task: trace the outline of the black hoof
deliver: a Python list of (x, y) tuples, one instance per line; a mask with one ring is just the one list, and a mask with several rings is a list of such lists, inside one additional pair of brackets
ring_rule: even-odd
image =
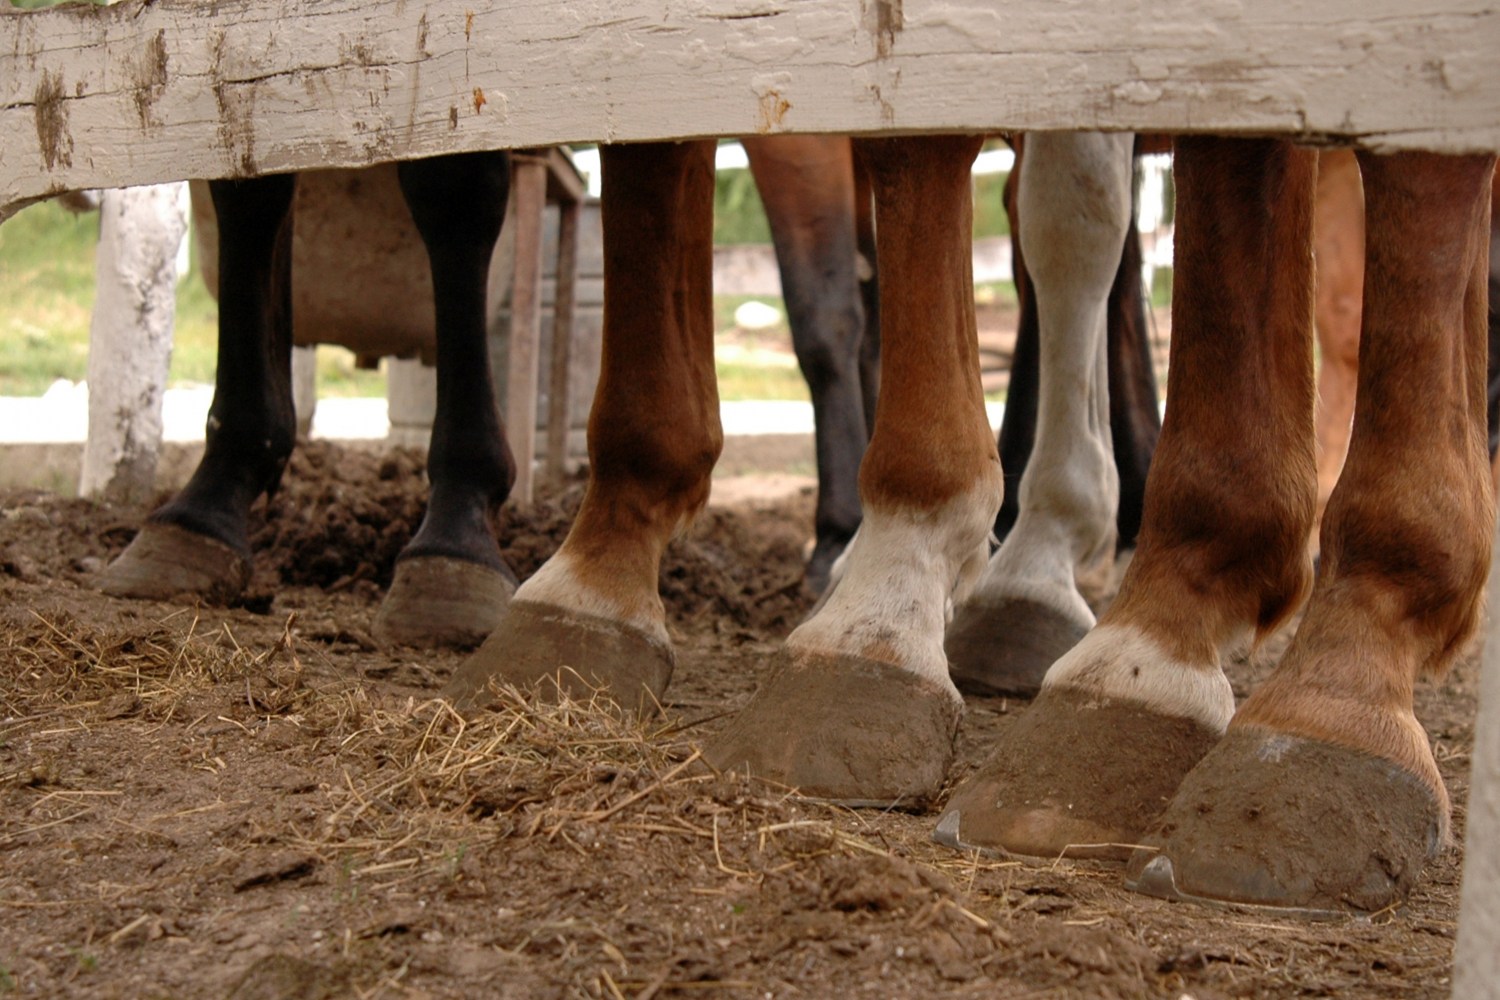
[(391, 586), (376, 615), (373, 633), (382, 643), (427, 648), (472, 648), (479, 645), (496, 628), (517, 585), (514, 575), (468, 561), (442, 556), (421, 556), (398, 561)]
[(975, 598), (959, 607), (945, 637), (945, 650), (954, 682), (965, 694), (1035, 696), (1049, 667), (1083, 638), (1094, 624), (1092, 616), (1073, 616), (1046, 605), (1023, 599), (988, 601)]
[(209, 536), (161, 522), (146, 522), (130, 544), (98, 577), (98, 589), (107, 595), (143, 599), (165, 600), (190, 594), (210, 604), (227, 604), (241, 594), (251, 577), (250, 559), (229, 545)]

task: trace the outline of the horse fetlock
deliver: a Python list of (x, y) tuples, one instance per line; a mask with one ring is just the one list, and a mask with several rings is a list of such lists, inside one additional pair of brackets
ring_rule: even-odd
[(1217, 661), (1202, 664), (1178, 659), (1162, 644), (1143, 631), (1127, 624), (1100, 624), (1052, 666), (1043, 682), (1043, 690), (1070, 691), (1081, 697), (1126, 703), (1163, 717), (1190, 719), (1210, 732), (1223, 733), (1234, 713), (1235, 703), (1231, 687)]

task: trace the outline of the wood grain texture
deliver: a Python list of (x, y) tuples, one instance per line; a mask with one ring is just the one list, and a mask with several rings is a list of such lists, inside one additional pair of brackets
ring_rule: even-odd
[(1472, 151), (1500, 149), (1500, 0), (575, 0), (571, 2), (419, 0), (131, 0), (109, 8), (69, 7), (27, 13), (0, 7), (0, 218), (18, 202), (69, 189), (363, 164), (459, 150), (774, 132), (902, 132), (1069, 128), (1276, 133), (1359, 142), (1372, 147)]

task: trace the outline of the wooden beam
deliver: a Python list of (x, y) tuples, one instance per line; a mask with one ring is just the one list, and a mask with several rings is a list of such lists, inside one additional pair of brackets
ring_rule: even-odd
[(529, 506), (533, 499), (536, 457), (537, 413), (544, 215), (546, 206), (547, 166), (544, 156), (520, 155), (513, 157), (513, 223), (515, 227), (515, 260), (511, 294), (511, 318), (507, 355), (506, 434), (517, 468), (510, 499), (522, 508)]
[(560, 485), (565, 476), (569, 448), (572, 414), (571, 396), (572, 356), (578, 261), (578, 233), (583, 200), (581, 191), (578, 196), (561, 200), (559, 206), (558, 242), (555, 275), (547, 427), (547, 443), (543, 477), (554, 486)]
[(28, 12), (0, 6), (0, 219), (28, 200), (67, 190), (362, 164), (464, 150), (782, 132), (907, 132), (1069, 128), (1265, 133), (1356, 141), (1377, 149), (1422, 148), (1454, 152), (1500, 149), (1500, 0), (1153, 0), (1139, 4), (1104, 0), (573, 0), (569, 2), (434, 0), (129, 0), (106, 8), (75, 6)]

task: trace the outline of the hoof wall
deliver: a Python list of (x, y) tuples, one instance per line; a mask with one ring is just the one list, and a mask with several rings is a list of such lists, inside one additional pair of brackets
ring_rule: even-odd
[(944, 641), (953, 681), (965, 693), (980, 695), (1034, 696), (1039, 690), (1044, 676), (1051, 665), (1085, 636), (1094, 623), (1092, 614), (1072, 615), (1030, 600), (1015, 599), (992, 602), (974, 599), (958, 608)]
[(166, 523), (146, 522), (124, 552), (99, 575), (98, 589), (106, 595), (141, 599), (164, 600), (191, 594), (210, 604), (226, 604), (238, 597), (248, 583), (251, 575), (250, 560), (231, 546), (215, 538)]
[(503, 617), (487, 639), (456, 672), (444, 694), (461, 707), (482, 707), (486, 690), (492, 682), (539, 690), (544, 697), (590, 698), (602, 694), (626, 708), (648, 716), (656, 713), (676, 663), (671, 647), (614, 621), (525, 600), (511, 601)]
[(428, 648), (472, 648), (482, 643), (500, 621), (517, 584), (511, 573), (456, 558), (440, 556), (423, 556), (398, 561), (390, 588), (375, 617), (374, 634), (381, 643)]
[(1445, 816), (1436, 797), (1421, 779), (1387, 760), (1296, 737), (1247, 730), (1231, 733), (1188, 775), (1171, 804), (1143, 840), (1152, 848), (1139, 850), (1130, 858), (1126, 885), (1134, 891), (1171, 899), (1254, 906), (1308, 916), (1343, 915), (1381, 910), (1403, 902), (1428, 859), (1442, 847)]
[(1063, 690), (1044, 693), (1011, 728), (984, 766), (955, 790), (934, 835), (936, 842), (958, 849), (1049, 858), (1126, 858), (1189, 771), (1218, 740), (1218, 734), (1191, 720), (1158, 715), (1128, 703), (1091, 700), (1076, 692)]
[(858, 807), (919, 809), (932, 802), (941, 790), (952, 756), (963, 705), (950, 689), (893, 667), (849, 657), (782, 652), (756, 694), (721, 735), (705, 749), (705, 759), (720, 771), (738, 771), (794, 788), (806, 796)]

